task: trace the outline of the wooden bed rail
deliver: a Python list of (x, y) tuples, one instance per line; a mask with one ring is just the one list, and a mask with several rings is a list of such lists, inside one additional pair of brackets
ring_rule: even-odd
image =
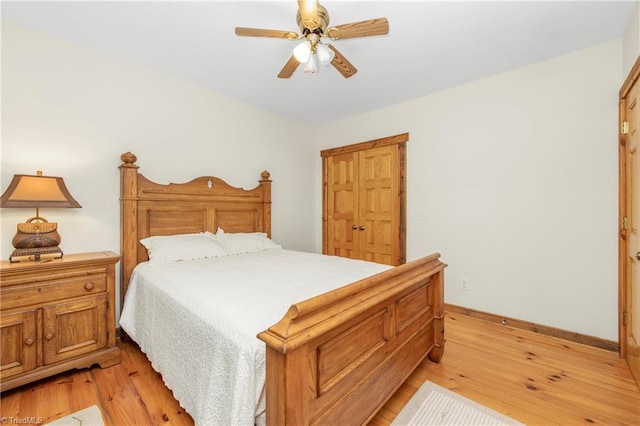
[(369, 420), (427, 355), (432, 361), (439, 362), (444, 348), (444, 317), (443, 272), (446, 265), (439, 260), (440, 255), (436, 253), (291, 306), (283, 319), (258, 336), (267, 346), (267, 425), (345, 424), (364, 424)]

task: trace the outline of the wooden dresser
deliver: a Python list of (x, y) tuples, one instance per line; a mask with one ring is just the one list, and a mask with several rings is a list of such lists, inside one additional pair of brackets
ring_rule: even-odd
[(120, 363), (119, 349), (116, 345), (115, 326), (115, 265), (121, 258), (111, 251), (64, 255), (61, 259), (38, 262), (11, 263), (7, 261), (0, 262), (0, 341), (1, 347), (0, 392), (74, 368), (85, 368), (97, 363), (103, 368)]

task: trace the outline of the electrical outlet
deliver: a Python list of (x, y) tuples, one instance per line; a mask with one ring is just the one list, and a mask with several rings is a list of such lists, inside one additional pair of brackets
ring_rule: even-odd
[(461, 279), (460, 280), (460, 289), (464, 291), (468, 291), (469, 289), (469, 284), (468, 280), (469, 279), (463, 278)]

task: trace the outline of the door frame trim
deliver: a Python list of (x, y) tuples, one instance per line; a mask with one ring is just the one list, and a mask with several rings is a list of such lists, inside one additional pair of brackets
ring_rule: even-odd
[(626, 98), (632, 86), (640, 77), (640, 55), (636, 60), (630, 72), (626, 78), (619, 92), (618, 146), (619, 154), (619, 195), (618, 234), (618, 298), (619, 302), (618, 311), (618, 320), (620, 356), (625, 359), (627, 347), (626, 330), (623, 318), (627, 303), (626, 284), (627, 250), (626, 231), (623, 226), (623, 220), (626, 215), (627, 208), (626, 161), (626, 136), (622, 132), (622, 124), (626, 119)]

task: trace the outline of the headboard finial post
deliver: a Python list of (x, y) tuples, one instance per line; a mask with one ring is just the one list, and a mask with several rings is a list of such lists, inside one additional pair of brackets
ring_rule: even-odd
[(123, 163), (120, 167), (138, 167), (133, 164), (137, 161), (137, 157), (132, 153), (128, 151), (128, 152), (123, 153), (120, 158)]
[(264, 233), (267, 233), (268, 237), (271, 238), (271, 186), (270, 173), (265, 169), (261, 174), (262, 179), (259, 182), (263, 192), (263, 219), (262, 217)]
[(137, 158), (132, 152), (125, 152), (120, 157), (123, 162), (120, 166), (120, 182), (121, 192), (120, 196), (121, 214), (121, 287), (123, 290), (121, 293), (121, 304), (123, 302), (132, 272), (138, 261), (136, 251), (138, 241), (137, 222), (138, 182), (138, 166), (134, 164)]

